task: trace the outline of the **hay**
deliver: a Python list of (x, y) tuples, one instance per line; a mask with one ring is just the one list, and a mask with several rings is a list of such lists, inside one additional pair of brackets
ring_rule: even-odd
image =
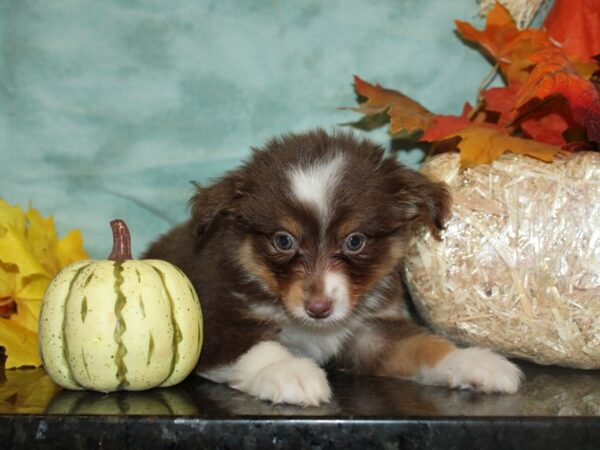
[(408, 253), (405, 273), (408, 288), (421, 315), (438, 332), (466, 343), (490, 347), (512, 356), (520, 357), (542, 364), (552, 364), (589, 369), (600, 368), (600, 153), (580, 152), (570, 156), (560, 156), (552, 165), (514, 154), (506, 154), (490, 165), (479, 165), (463, 171), (458, 170), (459, 155), (452, 153), (438, 155), (424, 164), (423, 172), (450, 185), (454, 203), (450, 220), (439, 242), (426, 231), (411, 243)]

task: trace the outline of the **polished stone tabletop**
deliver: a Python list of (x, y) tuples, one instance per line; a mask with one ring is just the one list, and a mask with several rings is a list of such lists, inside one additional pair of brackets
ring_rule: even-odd
[(10, 447), (57, 448), (66, 445), (77, 448), (118, 448), (124, 442), (137, 436), (136, 443), (146, 448), (180, 447), (245, 448), (419, 448), (423, 445), (433, 448), (481, 448), (488, 445), (515, 448), (556, 448), (568, 444), (574, 448), (600, 448), (600, 371), (582, 371), (520, 363), (527, 378), (516, 395), (486, 395), (419, 385), (401, 380), (352, 376), (341, 373), (330, 373), (334, 394), (332, 402), (323, 406), (305, 408), (286, 405), (271, 405), (226, 387), (192, 376), (176, 387), (139, 392), (100, 393), (62, 390), (52, 382), (42, 369), (7, 370), (0, 384), (0, 435)]

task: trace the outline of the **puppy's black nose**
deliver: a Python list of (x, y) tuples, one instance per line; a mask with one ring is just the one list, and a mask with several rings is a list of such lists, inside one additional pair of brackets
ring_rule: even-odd
[(332, 310), (332, 304), (330, 300), (318, 298), (307, 302), (304, 307), (308, 315), (313, 318), (318, 319), (326, 318), (331, 314)]

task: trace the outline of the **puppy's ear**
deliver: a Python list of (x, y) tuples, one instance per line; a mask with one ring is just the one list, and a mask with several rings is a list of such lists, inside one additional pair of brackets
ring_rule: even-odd
[(440, 231), (444, 229), (444, 225), (450, 214), (451, 197), (446, 184), (442, 182), (434, 182), (421, 173), (402, 167), (397, 172), (398, 189), (395, 194), (396, 199), (394, 210), (396, 217), (402, 222), (412, 224), (417, 227), (422, 226), (427, 226), (436, 238), (440, 239)]
[(199, 237), (203, 236), (218, 219), (226, 217), (234, 217), (239, 215), (240, 206), (240, 202), (244, 195), (245, 177), (239, 172), (234, 171), (229, 173), (210, 186), (204, 187), (199, 184), (195, 183), (196, 188), (196, 192), (190, 200), (189, 205), (192, 217), (192, 224), (196, 233)]

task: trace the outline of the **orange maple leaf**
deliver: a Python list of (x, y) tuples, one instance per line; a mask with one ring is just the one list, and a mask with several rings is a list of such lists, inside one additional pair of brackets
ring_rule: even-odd
[(434, 114), (429, 111), (416, 101), (398, 91), (385, 88), (378, 84), (374, 85), (362, 80), (358, 76), (354, 76), (354, 80), (356, 93), (368, 99), (357, 107), (351, 109), (357, 112), (367, 115), (371, 115), (386, 112), (390, 119), (390, 133), (393, 135), (405, 130), (409, 134), (413, 134), (415, 131), (427, 129), (433, 122)]
[(551, 162), (556, 154), (561, 150), (559, 147), (542, 143), (529, 139), (524, 139), (508, 135), (505, 131), (479, 125), (474, 125), (448, 135), (444, 139), (459, 137), (460, 139), (457, 146), (460, 151), (460, 157), (461, 167), (465, 168), (482, 163), (490, 163), (506, 152), (511, 152), (530, 156), (543, 161)]
[(547, 35), (542, 30), (530, 29), (519, 30), (509, 11), (501, 3), (497, 3), (486, 17), (486, 26), (484, 30), (477, 30), (470, 23), (456, 20), (455, 23), (459, 32), (463, 39), (477, 43), (495, 60), (499, 63), (502, 72), (507, 80), (522, 82), (527, 76), (527, 72), (532, 63), (526, 57), (532, 53), (552, 45)]
[(585, 127), (590, 140), (600, 143), (600, 94), (597, 88), (591, 81), (581, 78), (578, 74), (576, 69), (562, 50), (554, 48), (547, 48), (529, 57), (535, 65), (533, 70), (515, 96), (515, 109), (513, 117), (523, 114), (535, 104), (534, 99), (544, 100), (559, 95), (567, 100), (574, 120)]

